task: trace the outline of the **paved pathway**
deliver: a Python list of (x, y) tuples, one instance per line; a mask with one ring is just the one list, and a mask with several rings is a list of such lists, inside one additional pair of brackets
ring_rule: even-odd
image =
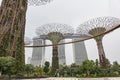
[(108, 78), (60, 78), (56, 77), (58, 78), (54, 77), (49, 77), (51, 78), (47, 78), (35, 79), (17, 79), (20, 80), (120, 80), (120, 77), (116, 77)]

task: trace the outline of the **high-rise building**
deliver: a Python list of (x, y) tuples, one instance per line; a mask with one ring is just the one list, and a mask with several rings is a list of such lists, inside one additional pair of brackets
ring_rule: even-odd
[[(66, 65), (66, 61), (65, 50), (65, 45), (58, 45), (58, 53), (59, 61), (59, 65)], [(60, 41), (63, 42), (64, 42), (64, 40)]]
[[(73, 43), (72, 47), (73, 45), (73, 51), (74, 57), (73, 55), (74, 61), (74, 63), (78, 65), (82, 64), (82, 62), (88, 59), (86, 49), (84, 43), (85, 42), (76, 42), (78, 43)], [(34, 47), (33, 49), (31, 61), (31, 64), (35, 66), (43, 66), (45, 61), (45, 47)], [(62, 65), (66, 65), (66, 60), (65, 49), (65, 45), (58, 45), (58, 52), (59, 64)], [(41, 45), (45, 44), (45, 40), (43, 39), (35, 39), (34, 37), (33, 42), (33, 46)], [(66, 40), (61, 40), (61, 42), (64, 42)], [(73, 40), (77, 40), (75, 39), (77, 38), (73, 39)]]
[(27, 64), (30, 64), (31, 60), (31, 57), (28, 57), (27, 62)]
[[(45, 61), (45, 47), (34, 47), (33, 49), (31, 61), (30, 63), (35, 66), (43, 66)], [(63, 45), (58, 45), (58, 50), (59, 64), (61, 65), (65, 65), (66, 64), (65, 51), (65, 46)], [(40, 44), (45, 44), (45, 40), (39, 39), (35, 39), (34, 37), (33, 42), (33, 46), (42, 45)], [(63, 39), (62, 42), (64, 41)]]
[[(84, 42), (75, 42), (77, 43), (73, 43), (73, 53), (74, 57), (73, 55), (74, 61), (74, 63), (77, 65), (81, 65), (83, 61), (87, 60), (88, 58), (85, 46)], [(75, 40), (77, 39), (73, 39), (73, 41)]]
[[(30, 63), (35, 66), (43, 66), (45, 61), (45, 47), (34, 47), (33, 49), (31, 61)], [(34, 37), (33, 42), (33, 46), (36, 46), (45, 44), (45, 40), (39, 39), (35, 39)]]

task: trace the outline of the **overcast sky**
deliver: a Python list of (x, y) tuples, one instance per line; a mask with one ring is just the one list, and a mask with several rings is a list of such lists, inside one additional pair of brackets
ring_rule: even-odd
[[(120, 0), (53, 0), (52, 2), (46, 5), (38, 6), (28, 6), (26, 21), (26, 29), (25, 36), (32, 38), (36, 36), (35, 31), (36, 28), (44, 24), (51, 23), (60, 23), (67, 24), (75, 28), (79, 26), (82, 23), (92, 18), (99, 17), (107, 16), (111, 16), (115, 17), (120, 18), (120, 4), (119, 6)], [(103, 43), (106, 56), (111, 62), (117, 60), (120, 64), (120, 37), (118, 36), (120, 33), (120, 29), (118, 29), (103, 37)], [(88, 58), (94, 60), (99, 57), (98, 56), (96, 42), (92, 39), (90, 40), (85, 41), (86, 48), (87, 50)], [(69, 64), (73, 63), (73, 59), (72, 55), (73, 55), (71, 51), (68, 50), (68, 47), (72, 49), (72, 47), (70, 44), (66, 46), (67, 64)], [(51, 47), (47, 48), (45, 49), (47, 49), (46, 54), (46, 60), (51, 60), (51, 56), (52, 50), (51, 52)], [(26, 62), (28, 57), (31, 57), (32, 53), (32, 49), (26, 49)], [(67, 56), (70, 55), (69, 57)]]

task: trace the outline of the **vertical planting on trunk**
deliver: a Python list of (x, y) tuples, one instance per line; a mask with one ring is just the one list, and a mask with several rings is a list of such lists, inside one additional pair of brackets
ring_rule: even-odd
[(2, 55), (0, 56), (13, 56), (14, 54), (14, 57), (18, 60), (19, 64), (20, 65), (25, 63), (24, 50), (24, 36), (25, 28), (26, 16), (27, 4), (27, 0), (3, 0), (0, 8), (0, 50), (4, 50), (2, 51), (1, 52)]

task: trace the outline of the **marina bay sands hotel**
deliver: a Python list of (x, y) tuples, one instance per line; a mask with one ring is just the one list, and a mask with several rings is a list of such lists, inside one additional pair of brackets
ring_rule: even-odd
[[(86, 50), (85, 45), (83, 40), (82, 42), (80, 42), (72, 43), (73, 51), (72, 49), (73, 53), (73, 59), (75, 64), (78, 65), (82, 64), (82, 62), (88, 59)], [(46, 52), (45, 47), (35, 47), (34, 49), (33, 47), (32, 57), (30, 63), (31, 64), (35, 66), (43, 66), (45, 61), (45, 50)], [(58, 45), (58, 50), (59, 64), (62, 65), (66, 65), (66, 60), (65, 49), (65, 45)], [(43, 45), (46, 44), (46, 40), (48, 40), (47, 36), (46, 35), (42, 35), (39, 37), (33, 38), (33, 46)], [(79, 38), (83, 38), (88, 37), (84, 35), (83, 37), (83, 35), (71, 34), (65, 34), (64, 37), (65, 38), (61, 41), (63, 42), (66, 40), (64, 39), (69, 39), (73, 40), (73, 41), (78, 39)]]

